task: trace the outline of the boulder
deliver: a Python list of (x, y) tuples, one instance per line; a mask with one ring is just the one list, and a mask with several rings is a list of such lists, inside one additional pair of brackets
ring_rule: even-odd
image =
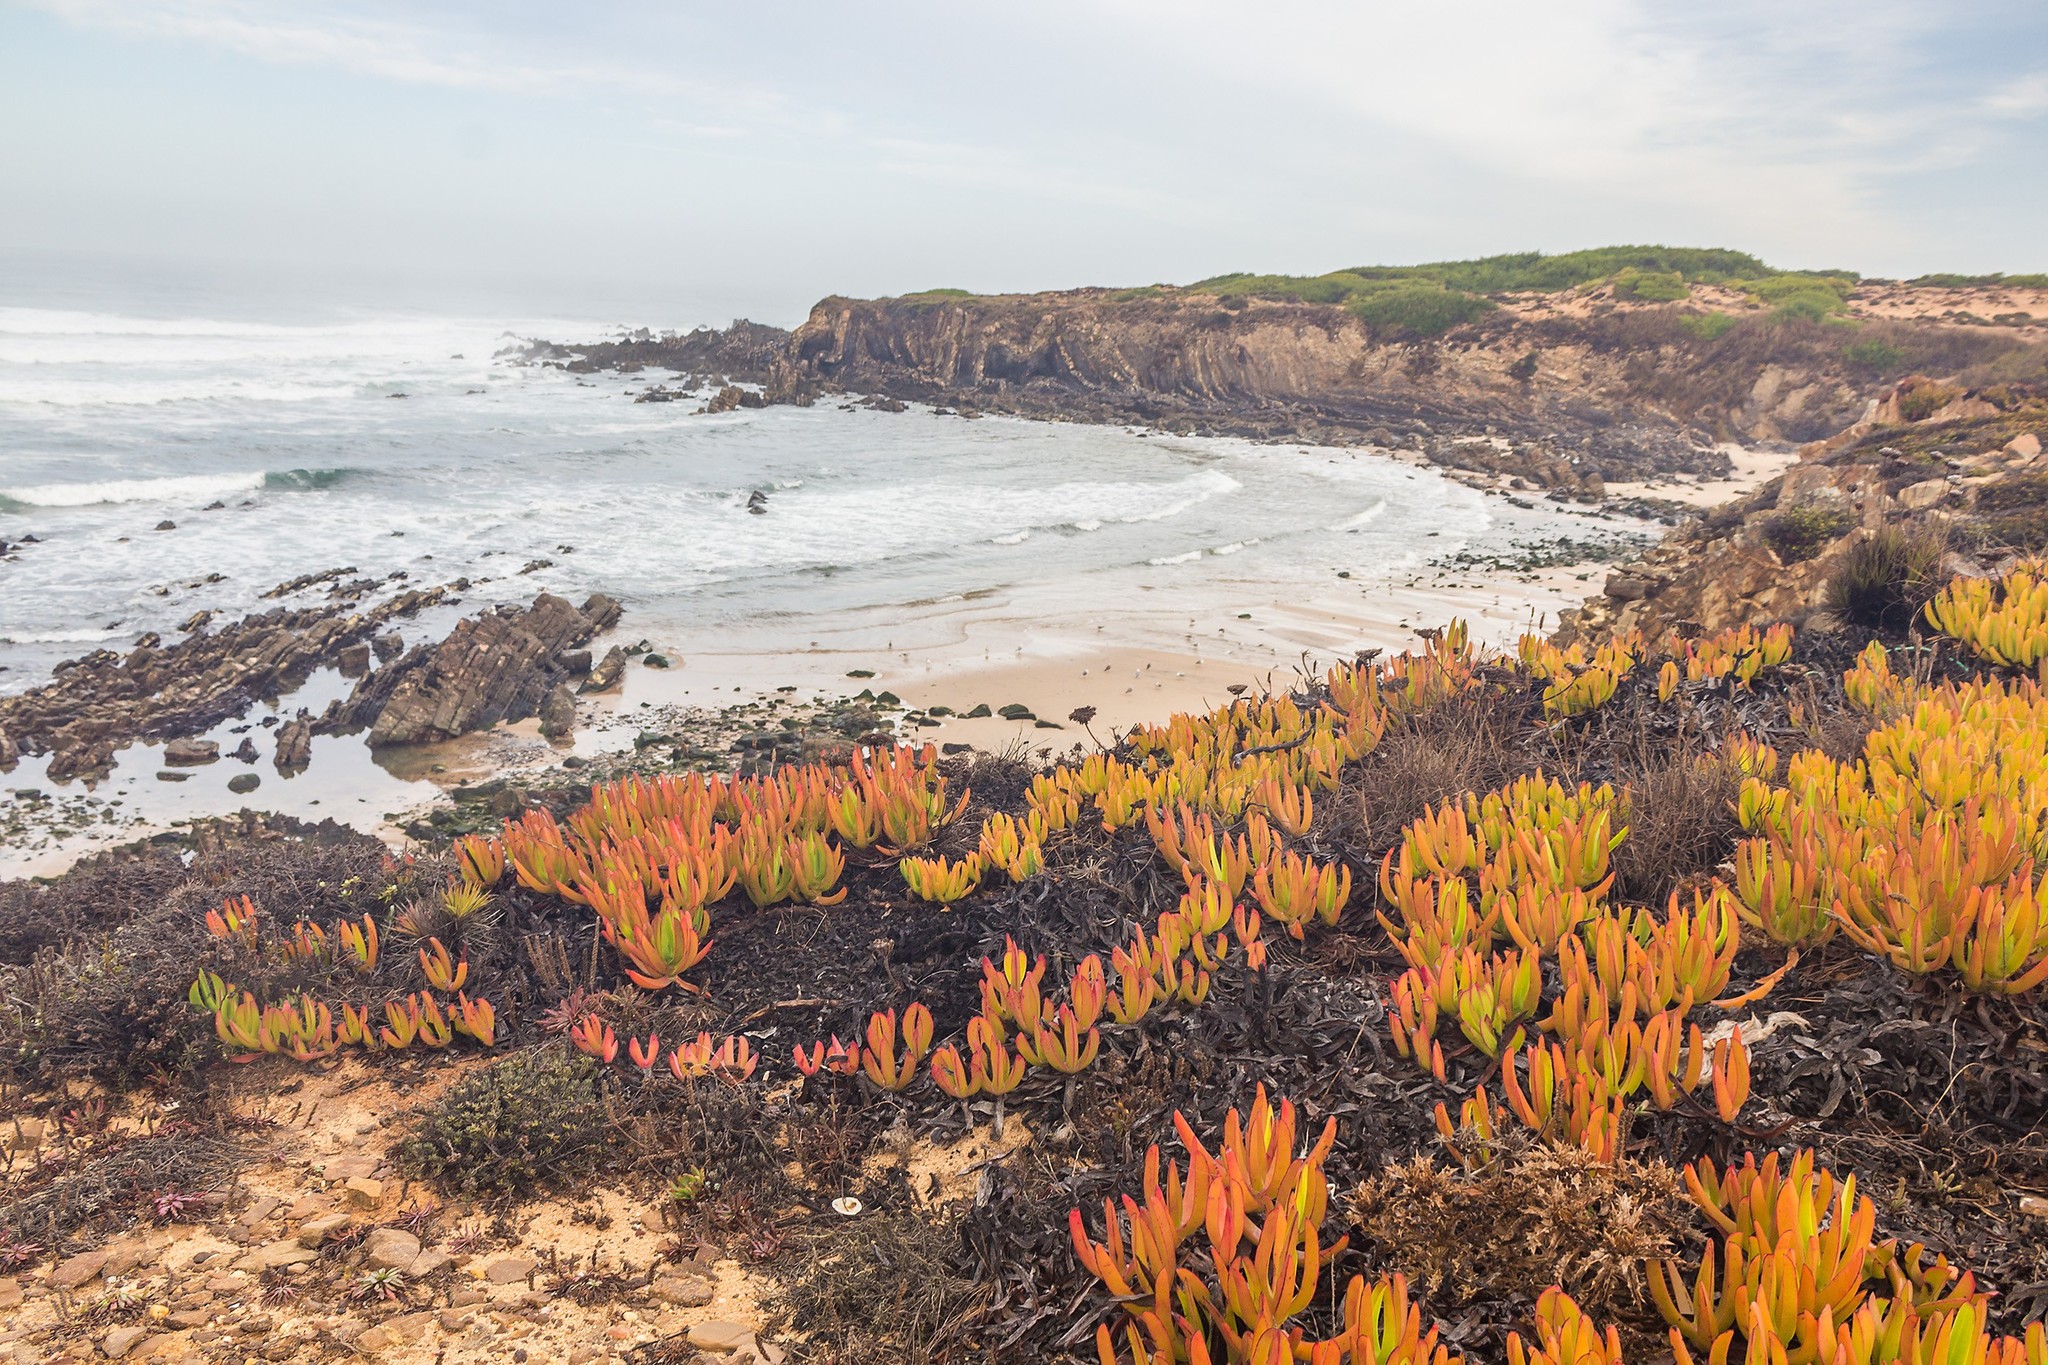
[(567, 739), (573, 732), (576, 720), (575, 696), (565, 682), (551, 689), (542, 703), (539, 712), (541, 734), (548, 739)]
[(528, 1279), (539, 1263), (531, 1258), (511, 1257), (495, 1261), (485, 1270), (483, 1278), (493, 1285), (504, 1285)]
[(246, 795), (254, 791), (260, 786), (261, 780), (259, 775), (254, 773), (242, 773), (230, 778), (227, 784), (229, 792), (239, 795)]
[(608, 692), (619, 686), (629, 658), (624, 648), (614, 645), (591, 671), (581, 690), (585, 692), (598, 693)]
[(366, 642), (359, 642), (342, 648), (337, 655), (337, 667), (342, 677), (353, 679), (366, 675), (370, 666), (372, 647)]
[(661, 1302), (680, 1307), (697, 1307), (709, 1304), (714, 1296), (714, 1288), (710, 1281), (698, 1276), (665, 1276), (656, 1280), (650, 1290), (651, 1297)]
[(58, 1290), (74, 1290), (99, 1276), (108, 1258), (108, 1251), (102, 1249), (78, 1253), (59, 1263), (51, 1273), (48, 1282), (50, 1288)]
[(1949, 495), (1952, 487), (1944, 477), (1914, 483), (1900, 490), (1896, 496), (1900, 505), (1910, 510), (1922, 510), (1938, 503)]
[(1616, 600), (1625, 602), (1641, 600), (1652, 595), (1653, 585), (1649, 579), (1633, 575), (1617, 573), (1608, 575), (1603, 587), (1605, 595)]
[(366, 1260), (374, 1268), (407, 1271), (421, 1255), (422, 1247), (418, 1237), (401, 1229), (381, 1227), (372, 1232), (365, 1245)]
[(137, 1344), (149, 1335), (149, 1328), (137, 1325), (126, 1325), (111, 1329), (102, 1340), (101, 1349), (108, 1358), (119, 1359), (129, 1354)]
[(170, 741), (163, 750), (162, 760), (167, 766), (180, 767), (198, 766), (217, 762), (220, 756), (219, 744), (210, 740), (183, 738)]

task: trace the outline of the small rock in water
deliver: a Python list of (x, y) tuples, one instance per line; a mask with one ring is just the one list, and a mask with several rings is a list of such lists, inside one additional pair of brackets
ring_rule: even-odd
[(171, 782), (183, 782), (189, 780), (190, 774), (171, 770), (159, 770), (156, 775), (158, 781)]
[(170, 741), (164, 749), (163, 760), (168, 766), (179, 767), (199, 766), (216, 762), (220, 755), (218, 744), (213, 741), (184, 738)]
[(312, 735), (311, 719), (308, 712), (302, 709), (293, 720), (282, 725), (277, 732), (274, 765), (280, 773), (289, 774), (304, 770), (310, 763)]
[(159, 522), (154, 529), (159, 532), (166, 531), (173, 531), (177, 529), (176, 523), (168, 518)]
[(666, 669), (672, 666), (669, 660), (666, 656), (659, 653), (649, 653), (643, 657), (643, 664), (647, 667), (659, 669)]
[(256, 790), (260, 785), (260, 776), (254, 773), (243, 773), (235, 776), (230, 779), (227, 785), (229, 791), (239, 795), (245, 795)]

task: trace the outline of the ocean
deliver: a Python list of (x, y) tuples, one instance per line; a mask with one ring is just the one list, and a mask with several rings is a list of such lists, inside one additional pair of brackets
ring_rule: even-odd
[(0, 539), (16, 545), (0, 571), (0, 692), (36, 685), (59, 660), (156, 631), (169, 639), (195, 611), (253, 612), (276, 583), (336, 568), (423, 584), (471, 579), (466, 606), (603, 590), (627, 603), (626, 633), (681, 651), (901, 652), (957, 646), (977, 621), (1037, 629), (1056, 616), (1112, 624), (1124, 644), (1180, 640), (1187, 620), (1342, 594), (1352, 598), (1461, 554), (1511, 555), (1514, 546), (1589, 530), (1583, 515), (1542, 503), (1525, 510), (1379, 453), (1160, 435), (1112, 427), (864, 410), (837, 402), (698, 415), (695, 403), (634, 403), (654, 375), (583, 377), (515, 362), (524, 337), (593, 338), (617, 327), (596, 319), (347, 314), (285, 320), (0, 306)]

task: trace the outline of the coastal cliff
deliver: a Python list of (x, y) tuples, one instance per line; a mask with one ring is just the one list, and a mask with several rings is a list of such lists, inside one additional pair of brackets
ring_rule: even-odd
[(1544, 488), (1683, 472), (1711, 477), (1727, 468), (1719, 443), (1803, 443), (1822, 439), (1866, 417), (1879, 392), (1911, 372), (1959, 376), (1972, 385), (2038, 377), (2048, 353), (2048, 293), (1846, 283), (1814, 317), (1726, 285), (1682, 285), (1682, 299), (1642, 300), (1620, 280), (1587, 287), (1475, 297), (1475, 315), (1432, 332), (1336, 303), (1200, 286), (982, 296), (943, 291), (881, 299), (824, 298), (790, 334), (748, 323), (665, 338), (645, 336), (536, 354), (578, 370), (663, 368), (760, 386), (769, 402), (808, 402), (830, 392), (1056, 420), (1131, 422), (1187, 433), (1409, 446), (1443, 463), (1525, 475)]

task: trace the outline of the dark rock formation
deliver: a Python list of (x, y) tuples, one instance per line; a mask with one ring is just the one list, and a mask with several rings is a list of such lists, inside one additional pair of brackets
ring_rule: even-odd
[(349, 700), (323, 719), (322, 729), (369, 724), (372, 746), (436, 741), (535, 714), (543, 699), (566, 677), (558, 661), (564, 653), (582, 645), (618, 620), (620, 605), (604, 595), (592, 595), (581, 609), (552, 594), (541, 594), (529, 609), (504, 608), (461, 622), (439, 646), (419, 646), (364, 679)]
[(115, 747), (143, 740), (180, 738), (202, 733), (262, 699), (278, 697), (295, 689), (319, 666), (336, 661), (341, 650), (386, 628), (389, 622), (445, 600), (447, 589), (407, 590), (369, 609), (359, 609), (364, 585), (355, 593), (318, 607), (279, 607), (215, 629), (207, 612), (185, 622), (186, 639), (168, 646), (147, 634), (125, 655), (106, 649), (57, 666), (52, 682), (25, 693), (0, 699), (0, 729), (30, 754), (52, 754), (48, 775), (57, 782), (107, 772)]

